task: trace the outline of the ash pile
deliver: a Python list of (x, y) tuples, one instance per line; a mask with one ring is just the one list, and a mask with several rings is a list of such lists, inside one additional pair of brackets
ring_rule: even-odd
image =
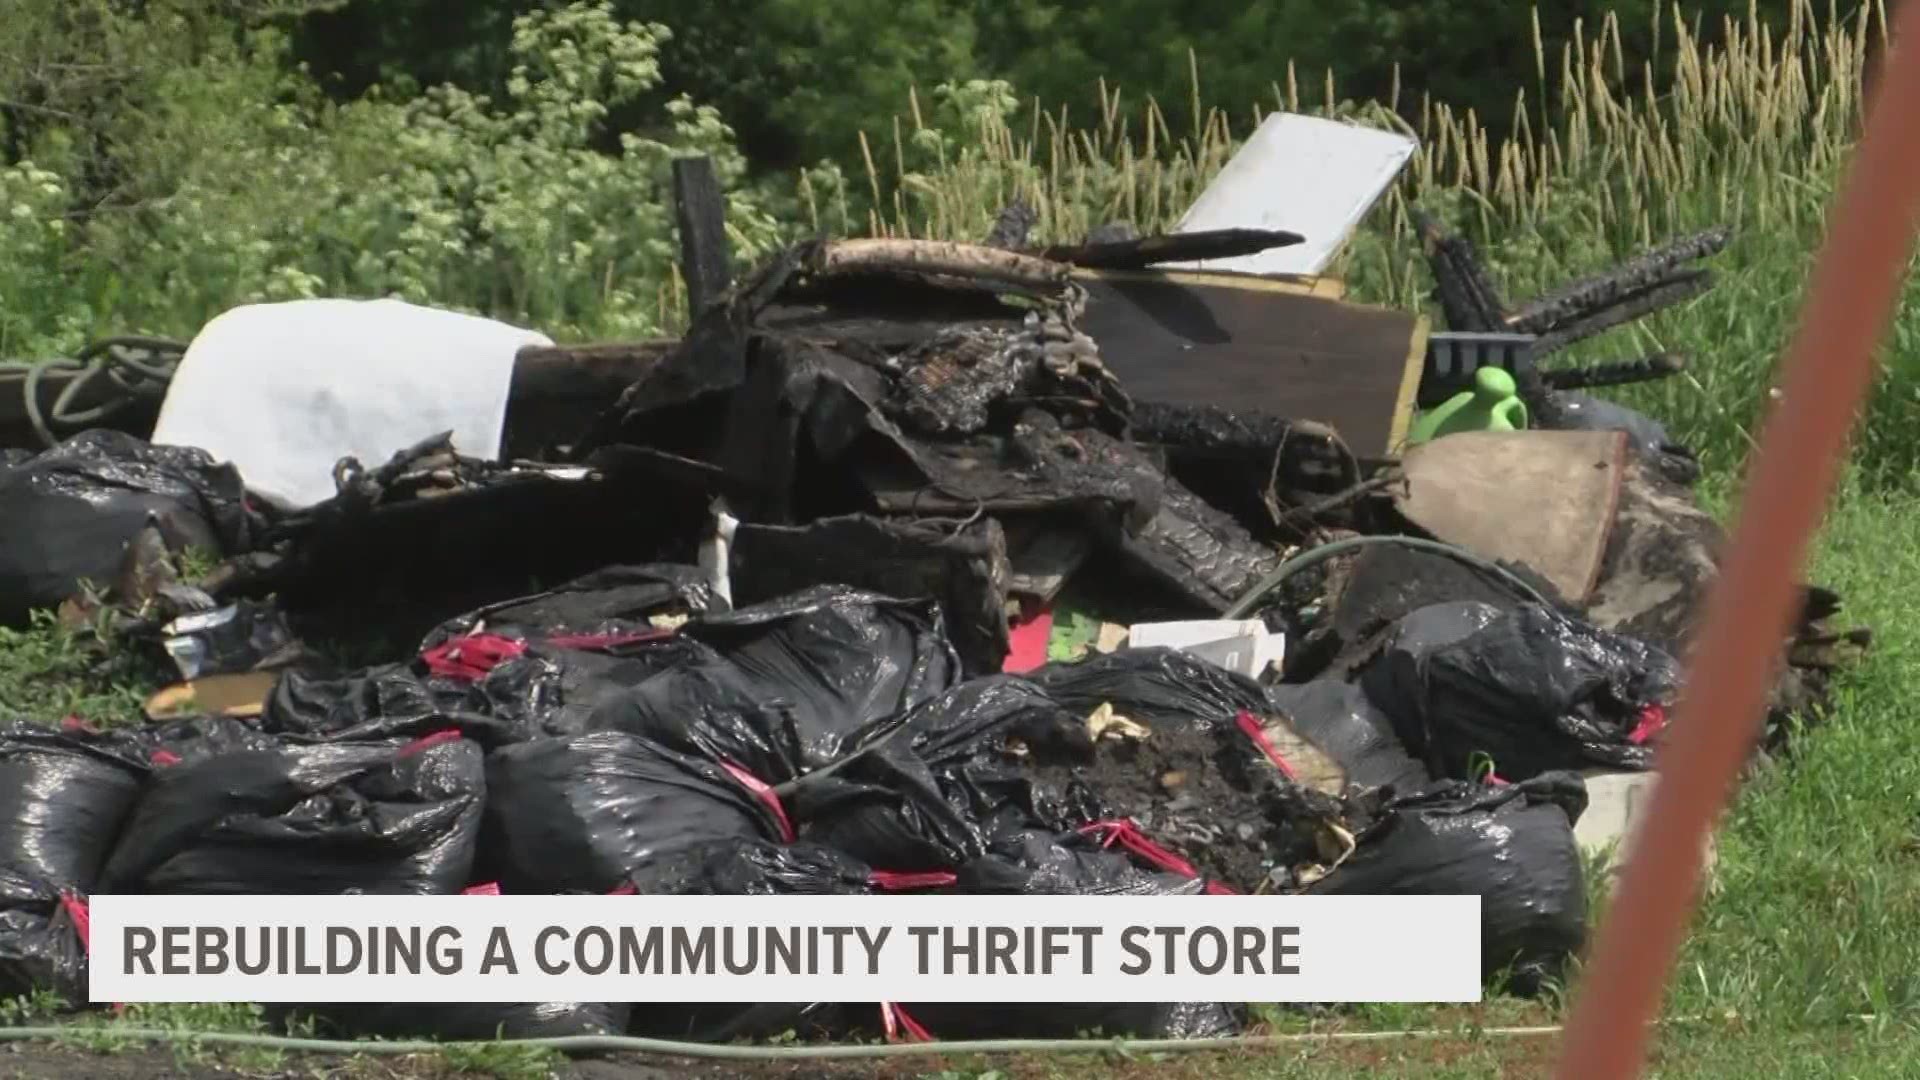
[[(698, 249), (687, 252), (688, 280), (710, 283), (681, 341), (576, 350), (519, 340), (506, 355), (495, 446), (433, 433), (378, 463), (343, 454), (317, 477), (268, 433), (225, 451), (162, 440), (140, 417), (9, 455), (0, 471), (0, 619), (56, 607), (70, 631), (173, 672), (133, 727), (26, 713), (0, 739), (15, 808), (0, 831), (0, 994), (50, 989), (85, 1002), (85, 898), (90, 892), (515, 894), (1471, 894), (1483, 898), (1483, 974), (1525, 994), (1553, 980), (1586, 940), (1585, 833), (1607, 789), (1644, 782), (1681, 683), (1677, 656), (1713, 572), (1718, 527), (1692, 500), (1692, 457), (1653, 422), (1580, 390), (1672, 370), (1671, 357), (1574, 369), (1537, 363), (1552, 352), (1701, 290), (1719, 234), (1688, 239), (1516, 310), (1505, 308), (1465, 242), (1424, 226), (1447, 332), (1413, 314), (1352, 304), (1331, 280), (1154, 268), (1287, 247), (1295, 235), (1235, 229), (1043, 249), (885, 240), (802, 243), (734, 282)], [(759, 1005), (308, 1006), (293, 1010), (343, 1034), (466, 1037), (621, 1032), (700, 1039), (878, 1034), (901, 1038), (1232, 1033), (1248, 1018), (1225, 1004), (1009, 1006), (818, 1002)], [(1862, 635), (1831, 629), (1839, 598), (1811, 587), (1777, 696), (1776, 719), (1805, 710)], [(159, 419), (213, 431), (255, 412), (175, 409), (197, 372), (189, 349)]]

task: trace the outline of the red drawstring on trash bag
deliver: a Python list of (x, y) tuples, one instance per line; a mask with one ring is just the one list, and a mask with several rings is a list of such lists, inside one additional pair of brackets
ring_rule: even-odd
[(1665, 728), (1667, 721), (1666, 709), (1662, 705), (1654, 704), (1646, 707), (1641, 713), (1635, 727), (1628, 735), (1628, 742), (1634, 745), (1644, 745), (1659, 735)]
[(758, 799), (770, 809), (780, 829), (782, 842), (794, 843), (797, 834), (780, 801), (778, 795), (771, 787), (743, 767), (730, 761), (719, 762), (730, 775), (744, 786)]
[(937, 1040), (926, 1028), (916, 1021), (900, 1006), (887, 1002), (881, 1002), (880, 1007), (886, 1041), (890, 1043), (901, 1042), (933, 1042)]
[(957, 875), (950, 871), (911, 872), (875, 870), (869, 874), (868, 883), (881, 891), (902, 891), (950, 886), (957, 882)]
[(444, 729), (414, 740), (400, 747), (396, 753), (396, 757), (402, 759), (413, 756), (439, 745), (459, 740), (463, 735), (456, 729)]
[[(1079, 830), (1082, 835), (1101, 835), (1103, 848), (1109, 848), (1117, 843), (1125, 850), (1160, 869), (1194, 879), (1203, 877), (1192, 865), (1150, 839), (1129, 819), (1117, 819), (1090, 823)], [(1208, 895), (1238, 895), (1237, 891), (1221, 883), (1207, 881), (1205, 890)]]
[(1297, 772), (1272, 743), (1266, 734), (1257, 717), (1250, 712), (1242, 710), (1236, 715), (1236, 723), (1240, 730), (1247, 735), (1273, 764), (1291, 781), (1297, 782), (1298, 778)]
[(476, 634), (446, 642), (422, 653), (420, 659), (434, 675), (470, 682), (482, 680), (498, 664), (522, 655), (527, 649), (526, 643), (497, 635)]

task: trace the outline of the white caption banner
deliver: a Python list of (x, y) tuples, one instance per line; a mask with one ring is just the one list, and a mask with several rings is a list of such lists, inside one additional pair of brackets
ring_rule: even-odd
[(1472, 896), (439, 896), (98, 896), (91, 899), (90, 991), (93, 1002), (429, 1003), (922, 1001), (927, 1002), (1471, 1002), (1480, 1000), (1480, 898)]

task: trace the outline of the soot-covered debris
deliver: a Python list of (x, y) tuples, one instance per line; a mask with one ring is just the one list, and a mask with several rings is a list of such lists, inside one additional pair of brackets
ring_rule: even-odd
[[(1678, 675), (1670, 658), (1714, 569), (1713, 528), (1671, 466), (1687, 454), (1636, 414), (1541, 396), (1604, 378), (1518, 373), (1547, 425), (1632, 427), (1650, 457), (1633, 463), (1600, 579), (1584, 611), (1556, 602), (1529, 568), (1377, 546), (1354, 558), (1300, 559), (1332, 541), (1397, 534), (1387, 433), (1406, 430), (1421, 373), (1413, 318), (1243, 278), (1141, 273), (1196, 237), (1009, 251), (1026, 229), (1013, 214), (995, 247), (887, 239), (796, 244), (725, 290), (709, 271), (685, 338), (644, 348), (541, 349), (539, 380), (580, 413), (570, 433), (552, 408), (508, 411), (504, 445), (551, 448), (550, 461), (482, 461), (428, 431), (385, 463), (339, 462), (336, 498), (296, 512), (255, 503), (232, 467), (125, 432), (88, 432), (50, 450), (0, 455), (0, 627), (53, 604), (122, 616), (125, 646), (169, 665), (155, 615), (243, 611), (276, 629), (272, 654), (218, 665), (276, 672), (263, 699), (155, 725), (119, 741), (0, 728), (0, 761), (19, 773), (21, 820), (0, 842), (0, 989), (10, 994), (85, 986), (84, 891), (96, 887), (181, 894), (412, 893), (1142, 895), (1479, 892), (1486, 975), (1516, 963), (1539, 986), (1582, 944), (1585, 880), (1572, 829), (1586, 803), (1579, 767), (1646, 768)], [(618, 1031), (716, 1040), (903, 1029), (941, 1038), (1071, 1034), (1218, 1035), (1245, 1019), (1220, 1003), (1034, 1008), (776, 1002), (738, 1005), (291, 1006), (344, 1031), (399, 1037)], [(1452, 330), (1487, 333), (1512, 314), (1554, 349), (1705, 286), (1684, 264), (1719, 241), (1684, 243), (1509, 313), (1467, 246), (1421, 223)], [(1255, 616), (1288, 636), (1285, 663), (1253, 679), (1175, 649), (1124, 648), (1101, 632), (1091, 656), (1060, 660), (1051, 635), (1097, 610), (1111, 623)], [(1820, 646), (1819, 686), (1832, 669), (1837, 596), (1810, 589), (1794, 662)], [(1436, 606), (1471, 614), (1448, 634), (1415, 632)], [(186, 549), (225, 559), (209, 575), (188, 575)], [(726, 232), (682, 229), (696, 247)]]

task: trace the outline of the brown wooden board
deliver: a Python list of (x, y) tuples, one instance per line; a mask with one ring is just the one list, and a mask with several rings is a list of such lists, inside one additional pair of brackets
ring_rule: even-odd
[(1536, 431), (1458, 432), (1409, 450), (1402, 463), (1407, 485), (1394, 499), (1402, 516), (1437, 538), (1494, 559), (1524, 563), (1552, 583), (1564, 599), (1584, 604), (1595, 587), (1615, 520), (1626, 463), (1626, 434), (1614, 431)]
[(1082, 271), (1075, 277), (1089, 292), (1089, 304), (1078, 325), (1098, 342), (1102, 359), (1134, 400), (1261, 410), (1294, 420), (1312, 420), (1334, 426), (1353, 452), (1364, 457), (1388, 457), (1405, 440), (1426, 348), (1427, 319), (1407, 312), (1356, 305), (1326, 296), (1316, 283), (1188, 273)]

